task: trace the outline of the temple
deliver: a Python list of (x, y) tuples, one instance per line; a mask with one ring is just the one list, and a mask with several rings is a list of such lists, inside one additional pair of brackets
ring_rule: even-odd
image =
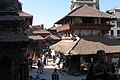
[(16, 13), (19, 11), (18, 0), (0, 0), (0, 80), (28, 80), (28, 69), (27, 56), (26, 52), (28, 48), (30, 41), (30, 39), (24, 34), (24, 30), (27, 29), (28, 25), (24, 24), (26, 23), (24, 19), (18, 15), (20, 14)]
[[(119, 58), (119, 54), (120, 50), (119, 51), (120, 45), (120, 41), (111, 36), (108, 36), (108, 33), (111, 28), (112, 27), (115, 25), (111, 24), (111, 21), (113, 21), (116, 19), (115, 16), (99, 11), (101, 10), (95, 9), (87, 5), (80, 5), (80, 6), (76, 8), (70, 12), (65, 16), (56, 22), (55, 24), (62, 25), (57, 28), (57, 32), (61, 35), (62, 39), (62, 40), (51, 46), (49, 47), (53, 50), (54, 50), (59, 53), (65, 56), (66, 58), (66, 62), (65, 66), (67, 66), (69, 73), (72, 74), (82, 72), (87, 70), (89, 66), (90, 63), (95, 62), (95, 55), (98, 49), (99, 50), (103, 50), (107, 53), (108, 61), (112, 62), (115, 57)], [(87, 67), (84, 69), (83, 70), (82, 65), (86, 65)]]

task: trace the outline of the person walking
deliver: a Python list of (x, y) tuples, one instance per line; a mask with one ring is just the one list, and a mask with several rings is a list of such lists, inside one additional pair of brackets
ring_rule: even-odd
[(41, 74), (43, 71), (44, 66), (40, 60), (39, 59), (37, 64), (38, 68), (38, 72)]
[(53, 73), (52, 74), (52, 80), (59, 80), (59, 75), (56, 68), (55, 68)]

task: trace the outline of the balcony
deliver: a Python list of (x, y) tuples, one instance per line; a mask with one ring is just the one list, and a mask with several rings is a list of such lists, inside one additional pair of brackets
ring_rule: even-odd
[(83, 24), (65, 24), (57, 29), (58, 32), (68, 30), (79, 30), (84, 29), (88, 30), (88, 29), (101, 30), (110, 30), (113, 25), (107, 24), (94, 24), (87, 23)]

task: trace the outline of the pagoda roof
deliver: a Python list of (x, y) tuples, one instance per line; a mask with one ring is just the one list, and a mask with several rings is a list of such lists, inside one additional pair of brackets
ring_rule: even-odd
[(33, 30), (45, 29), (44, 28), (44, 26), (40, 25), (33, 25), (31, 26)]
[(56, 40), (60, 40), (61, 38), (53, 34), (51, 34), (47, 36), (46, 39), (51, 39)]
[(32, 36), (27, 36), (34, 41), (38, 41), (43, 40), (45, 39), (41, 36), (39, 35), (36, 35)]
[(22, 34), (18, 33), (20, 34), (12, 33), (1, 33), (0, 36), (0, 42), (19, 42), (26, 41), (30, 41), (30, 40), (26, 35)]
[(18, 12), (19, 16), (23, 17), (32, 18), (33, 16), (33, 15), (26, 12), (20, 11)]
[(54, 50), (65, 54), (66, 55), (86, 55), (97, 54), (95, 53), (99, 50), (103, 50), (107, 53), (111, 54), (112, 53), (120, 53), (120, 40), (117, 39), (113, 37), (103, 36), (83, 36), (77, 41), (70, 42), (66, 41), (66, 42), (63, 40), (57, 43), (52, 45), (52, 46), (49, 47)]
[(45, 39), (43, 37), (39, 35), (35, 35), (31, 30), (26, 30), (24, 33), (31, 39), (34, 41), (38, 41), (43, 40)]
[(120, 53), (120, 40), (113, 38), (115, 37), (101, 36), (84, 36), (86, 37), (81, 37), (79, 41), (75, 46), (70, 52), (70, 54), (77, 55), (84, 55), (93, 54), (97, 54), (95, 53), (99, 50), (104, 50), (105, 52), (110, 54), (111, 53)]
[(41, 29), (33, 31), (34, 34), (50, 34), (50, 32), (45, 29)]
[(95, 9), (86, 5), (82, 5), (78, 7), (70, 12), (64, 17), (55, 23), (58, 24), (62, 24), (60, 23), (64, 22), (64, 20), (70, 17), (92, 17), (103, 18), (107, 18), (111, 20), (111, 19), (115, 19), (115, 16), (111, 15), (107, 13), (105, 13), (97, 9)]
[(68, 40), (62, 40), (58, 42), (57, 43), (50, 46), (50, 49), (54, 50), (58, 52), (64, 53), (66, 55), (67, 53), (67, 56), (69, 52), (74, 46), (77, 42), (78, 41)]
[(10, 11), (12, 12), (4, 11), (0, 11), (0, 21), (19, 21), (23, 20), (16, 12)]
[(57, 30), (57, 27), (54, 25), (47, 30)]
[(0, 21), (19, 21), (24, 20), (18, 16), (15, 16), (7, 15), (5, 16), (0, 16)]

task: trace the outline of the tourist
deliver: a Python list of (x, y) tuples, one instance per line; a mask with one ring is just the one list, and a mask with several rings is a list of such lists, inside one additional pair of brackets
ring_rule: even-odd
[(55, 68), (53, 73), (52, 74), (52, 80), (59, 80), (59, 75), (56, 68)]
[(40, 60), (39, 59), (37, 64), (38, 68), (38, 72), (41, 74), (43, 71), (44, 66)]

